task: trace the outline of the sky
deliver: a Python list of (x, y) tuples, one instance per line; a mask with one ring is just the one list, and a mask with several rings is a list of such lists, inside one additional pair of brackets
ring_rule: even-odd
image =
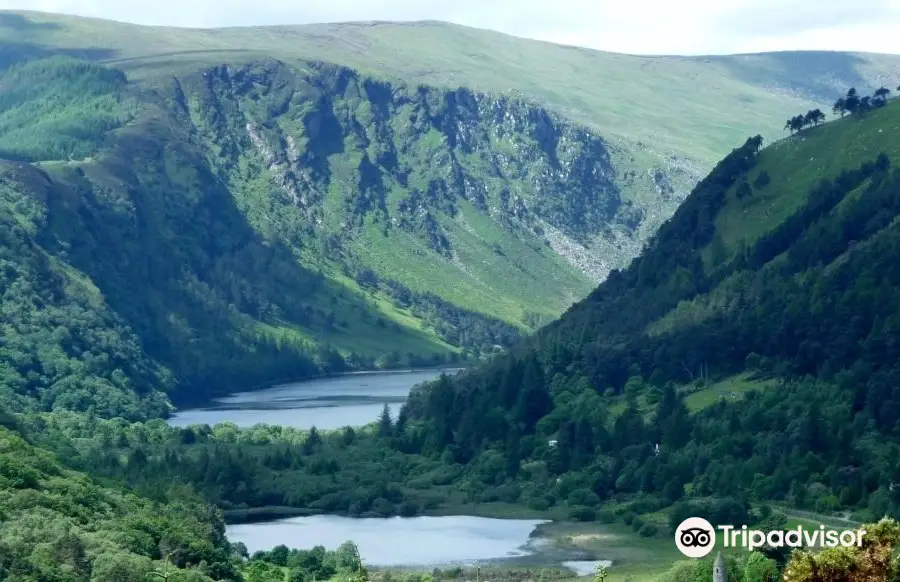
[(837, 50), (900, 53), (900, 0), (456, 0), (0, 0), (0, 9), (29, 9), (105, 18), (142, 24), (199, 27), (267, 25), (366, 20), (441, 20), (508, 33), (523, 37), (616, 52), (639, 54), (721, 54), (783, 50)]

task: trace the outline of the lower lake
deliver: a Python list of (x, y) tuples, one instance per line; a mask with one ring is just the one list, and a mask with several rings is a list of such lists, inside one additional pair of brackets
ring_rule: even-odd
[(262, 423), (307, 429), (313, 426), (319, 429), (334, 429), (346, 426), (360, 426), (376, 421), (386, 403), (395, 415), (415, 385), (435, 379), (442, 373), (452, 374), (459, 370), (454, 368), (404, 371), (357, 373), (285, 384), (262, 390), (234, 394), (217, 400), (207, 407), (181, 410), (171, 416), (168, 422), (172, 426), (181, 427), (200, 424), (214, 425), (226, 421), (241, 427), (247, 427)]
[(467, 516), (425, 516), (406, 518), (357, 518), (329, 515), (317, 515), (266, 522), (228, 525), (226, 534), (231, 541), (244, 543), (251, 554), (283, 544), (290, 548), (310, 549), (318, 544), (332, 550), (349, 540), (357, 543), (364, 564), (379, 567), (440, 567), (509, 562), (515, 565), (533, 563), (564, 565), (578, 573), (588, 573), (596, 562), (588, 561), (584, 557), (554, 550), (551, 540), (534, 536), (537, 526), (548, 522), (541, 520), (498, 519)]

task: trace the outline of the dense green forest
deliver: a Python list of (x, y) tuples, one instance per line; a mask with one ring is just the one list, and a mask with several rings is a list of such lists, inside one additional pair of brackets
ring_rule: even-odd
[(211, 579), (238, 579), (241, 560), (225, 539), (222, 513), (195, 497), (162, 505), (113, 488), (103, 487), (86, 476), (63, 467), (51, 453), (32, 446), (5, 426), (0, 428), (0, 580), (37, 580), (131, 582), (146, 579), (168, 557), (172, 567), (170, 580), (200, 582)]

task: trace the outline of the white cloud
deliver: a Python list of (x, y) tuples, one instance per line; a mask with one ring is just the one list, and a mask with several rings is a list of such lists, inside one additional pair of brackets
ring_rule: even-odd
[(41, 10), (107, 18), (146, 24), (200, 27), (247, 25), (295, 24), (355, 20), (443, 20), (500, 31), (521, 36), (612, 51), (645, 54), (707, 54), (801, 49), (846, 50), (900, 53), (900, 0), (865, 0), (859, 3), (842, 0), (456, 0), (452, 2), (427, 2), (423, 0), (0, 0), (0, 8)]

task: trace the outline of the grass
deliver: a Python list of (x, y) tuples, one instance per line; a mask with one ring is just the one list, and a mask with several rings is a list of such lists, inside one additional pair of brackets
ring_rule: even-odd
[(686, 405), (691, 412), (696, 412), (708, 407), (723, 399), (728, 400), (736, 400), (742, 398), (748, 392), (755, 390), (763, 390), (772, 386), (775, 382), (771, 380), (761, 380), (753, 378), (751, 374), (743, 373), (723, 380), (705, 387), (690, 392), (684, 399)]
[[(677, 388), (681, 394), (688, 409), (693, 413), (704, 409), (723, 399), (734, 400), (742, 398), (749, 392), (755, 390), (764, 390), (774, 385), (775, 381), (757, 379), (750, 373), (742, 373), (719, 381), (707, 386), (697, 387), (691, 384), (681, 386)], [(657, 405), (647, 401), (647, 394), (646, 390), (638, 394), (636, 398), (638, 409), (647, 420), (651, 419)], [(607, 398), (610, 403), (608, 408), (612, 419), (624, 412), (627, 406), (626, 398), (622, 396)]]
[[(806, 202), (810, 190), (821, 180), (835, 178), (843, 169), (856, 168), (863, 162), (874, 160), (880, 152), (884, 152), (894, 161), (900, 159), (900, 141), (896, 137), (900, 131), (900, 100), (893, 100), (885, 107), (869, 112), (863, 117), (854, 116), (832, 121), (816, 128), (811, 128), (773, 144), (761, 152), (757, 166), (750, 174), (751, 183), (762, 172), (768, 173), (773, 184), (756, 192), (744, 202), (737, 201), (733, 188), (728, 197), (728, 202), (719, 214), (716, 225), (726, 249), (733, 250), (742, 242), (749, 245), (783, 221)], [(879, 128), (873, 132), (873, 125)]]
[[(835, 84), (853, 84), (865, 91), (868, 81), (893, 70), (900, 57), (830, 53), (703, 58), (630, 56), (561, 46), (445, 23), (362, 23), (207, 30), (147, 27), (100, 20), (29, 12), (0, 12), (0, 36), (10, 60), (60, 52), (93, 59), (125, 70), (131, 79), (150, 84), (225, 62), (239, 64), (269, 56), (307, 70), (309, 59), (336, 62), (385, 79), (455, 88), (459, 86), (522, 97), (596, 129), (608, 140), (622, 200), (635, 201), (646, 217), (640, 237), (622, 251), (607, 245), (587, 250), (604, 259), (629, 259), (645, 236), (672, 212), (680, 197), (711, 164), (750, 133), (776, 134), (786, 117), (811, 106), (824, 106), (832, 91), (815, 77), (824, 70), (836, 76)], [(368, 228), (352, 245), (364, 263), (384, 277), (396, 278), (415, 291), (431, 291), (456, 304), (522, 326), (527, 314), (555, 317), (595, 285), (535, 237), (510, 232), (464, 201), (458, 218), (440, 220), (456, 252), (451, 260), (437, 259), (417, 238), (395, 231), (386, 238), (377, 227)], [(250, 173), (250, 158), (242, 156), (234, 169), (230, 185), (243, 214), (267, 240), (283, 239), (296, 249), (303, 216), (274, 201), (267, 175)], [(330, 158), (334, 179), (323, 203), (326, 223), (341, 221), (343, 190), (355, 187), (358, 150), (347, 140), (345, 154)], [(322, 333), (329, 341), (366, 353), (380, 346), (379, 333), (364, 322), (354, 322), (354, 311), (330, 307), (349, 324), (343, 330)], [(239, 106), (259, 121), (275, 121), (281, 130), (305, 141), (297, 109), (269, 120), (283, 87), (270, 97), (244, 99)], [(372, 297), (371, 310), (387, 321), (412, 329), (411, 339), (426, 342), (425, 351), (447, 348), (418, 319), (387, 304), (384, 297)], [(424, 178), (431, 154), (441, 148), (441, 134), (424, 134), (402, 158)], [(650, 177), (656, 167), (665, 170), (677, 193), (672, 200), (662, 201)], [(193, 123), (214, 134), (202, 121), (209, 106), (186, 88)], [(371, 107), (365, 100), (348, 104), (366, 127), (373, 126)], [(475, 173), (486, 173), (475, 155), (462, 163)], [(315, 260), (309, 248), (298, 251), (304, 261)], [(399, 115), (391, 122), (399, 132), (406, 117)], [(392, 187), (388, 202), (393, 207), (400, 192)], [(728, 228), (735, 217), (722, 216)]]
[[(589, 292), (594, 285), (588, 278), (576, 272), (547, 247), (533, 246), (511, 234), (500, 229), (498, 225), (477, 211), (466, 201), (459, 201), (459, 220), (448, 219), (444, 221), (454, 252), (454, 258), (438, 258), (424, 247), (419, 237), (396, 229), (386, 238), (378, 228), (367, 228), (354, 245), (356, 252), (383, 277), (400, 280), (414, 291), (436, 293), (446, 300), (467, 309), (495, 316), (521, 325), (526, 307), (535, 313), (556, 316), (573, 302)], [(497, 257), (490, 244), (498, 245), (505, 256)]]
[(542, 525), (538, 529), (541, 535), (551, 538), (562, 547), (586, 551), (594, 555), (599, 559), (613, 561), (607, 580), (611, 582), (622, 581), (633, 575), (638, 580), (647, 580), (649, 576), (654, 576), (662, 573), (669, 569), (675, 561), (685, 558), (677, 549), (671, 536), (662, 533), (653, 538), (644, 538), (633, 532), (629, 527), (619, 523), (614, 524), (556, 522)]
[[(727, 260), (742, 247), (750, 248), (759, 238), (776, 228), (808, 201), (810, 192), (819, 181), (835, 179), (843, 170), (858, 169), (864, 162), (874, 162), (880, 153), (886, 153), (895, 168), (900, 158), (900, 142), (896, 138), (900, 130), (900, 99), (893, 99), (884, 107), (867, 112), (864, 116), (851, 116), (808, 129), (770, 145), (761, 152), (757, 164), (747, 177), (751, 185), (763, 171), (770, 176), (770, 185), (755, 189), (750, 197), (738, 201), (736, 194), (739, 183), (733, 186), (715, 220), (716, 238), (701, 251), (706, 268)], [(737, 295), (749, 284), (751, 276), (745, 272), (730, 275), (709, 292), (685, 301), (648, 326), (647, 334), (658, 336), (673, 330), (699, 324), (713, 315), (727, 311)], [(870, 182), (866, 181), (845, 197), (832, 212), (841, 212), (842, 205), (865, 192)]]

